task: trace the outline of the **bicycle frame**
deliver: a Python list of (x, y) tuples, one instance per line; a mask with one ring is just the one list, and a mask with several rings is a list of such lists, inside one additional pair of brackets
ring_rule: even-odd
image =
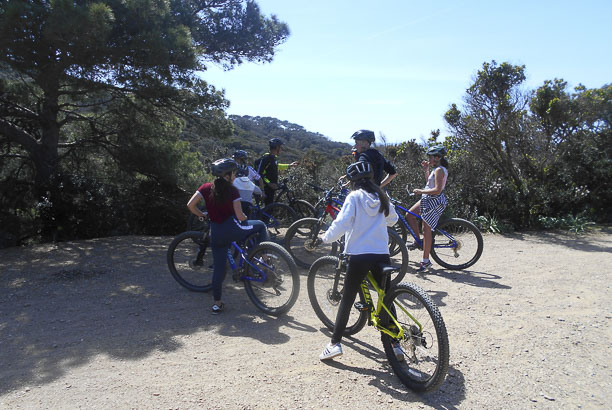
[(264, 213), (264, 208), (258, 202), (254, 201), (251, 205), (249, 212), (247, 216), (248, 219), (255, 219), (264, 220), (261, 218), (266, 218), (269, 222), (265, 224), (269, 228), (273, 228), (277, 227), (279, 223), (277, 219), (273, 216), (265, 212)]
[[(361, 282), (361, 291), (364, 297), (365, 302), (368, 306), (373, 307), (371, 294), (367, 283), (371, 284), (375, 291), (377, 292), (378, 298), (376, 309), (370, 309), (370, 313), (369, 324), (374, 326), (378, 330), (386, 334), (395, 339), (400, 340), (404, 339), (404, 329), (387, 306), (383, 302), (386, 292), (381, 288), (379, 286), (371, 272), (368, 272), (365, 280)], [(380, 314), (383, 309), (385, 310), (399, 331), (395, 332), (384, 326), (381, 322)], [(395, 305), (401, 309), (407, 316), (411, 318), (418, 327), (421, 332), (423, 327), (417, 319), (400, 304), (396, 303)]]
[[(421, 246), (423, 245), (423, 241), (419, 239), (404, 216), (405, 212), (410, 214), (419, 220), (423, 220), (422, 219), (421, 215), (415, 213), (404, 207), (397, 201), (393, 200), (393, 203), (396, 209), (399, 219), (409, 232), (413, 238), (415, 242)], [(441, 229), (435, 229), (443, 235), (447, 237), (451, 242), (446, 244), (441, 245), (434, 243), (432, 246), (435, 248), (449, 248), (453, 249), (457, 247), (457, 243), (453, 236), (447, 232)], [(404, 211), (404, 213), (397, 211), (397, 209)]]
[[(247, 280), (257, 282), (264, 282), (267, 277), (266, 273), (257, 266), (250, 262), (247, 258), (246, 251), (242, 248), (235, 242), (232, 242), (228, 250), (227, 257), (231, 268), (233, 272), (239, 270), (240, 274), (239, 280)], [(243, 275), (246, 264), (250, 265), (250, 266), (260, 274), (261, 274), (261, 278), (257, 278), (252, 276)], [(231, 247), (237, 250), (240, 257), (237, 264), (231, 252)], [(260, 258), (256, 261), (268, 268), (273, 268)]]

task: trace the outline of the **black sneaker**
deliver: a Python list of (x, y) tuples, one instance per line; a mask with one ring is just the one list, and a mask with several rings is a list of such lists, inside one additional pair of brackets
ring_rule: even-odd
[(224, 303), (219, 304), (221, 305), (213, 304), (212, 309), (212, 314), (220, 314), (224, 309)]

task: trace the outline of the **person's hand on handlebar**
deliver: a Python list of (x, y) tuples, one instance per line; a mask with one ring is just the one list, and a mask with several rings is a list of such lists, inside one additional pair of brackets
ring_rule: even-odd
[[(338, 179), (338, 185), (339, 185), (343, 188), (347, 188), (345, 187), (349, 186), (350, 182), (348, 179), (348, 178), (345, 174)], [(345, 183), (344, 180), (347, 180)]]

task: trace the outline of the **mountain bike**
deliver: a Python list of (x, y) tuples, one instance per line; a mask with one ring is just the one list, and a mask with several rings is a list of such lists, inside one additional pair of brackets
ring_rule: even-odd
[[(300, 282), (297, 267), (288, 252), (278, 244), (271, 242), (262, 242), (256, 244), (256, 234), (248, 236), (241, 244), (232, 242), (228, 251), (228, 259), (234, 282), (242, 281), (249, 298), (257, 308), (269, 315), (278, 316), (288, 311), (295, 303), (299, 294)], [(206, 292), (212, 290), (213, 260), (209, 230), (184, 232), (175, 237), (169, 246), (167, 253), (167, 261), (169, 269), (174, 279), (182, 286), (192, 291), (199, 292)]]
[[(247, 215), (248, 219), (254, 219), (263, 221), (266, 225), (270, 234), (273, 236), (284, 234), (285, 230), (294, 222), (299, 219), (297, 214), (289, 205), (282, 203), (272, 203), (262, 208), (258, 201), (254, 201), (249, 210), (245, 210)], [(190, 214), (188, 222), (188, 230), (208, 230), (208, 222), (204, 220), (200, 220), (195, 214)], [(206, 207), (199, 207), (204, 213)]]
[(339, 179), (335, 186), (328, 190), (322, 188), (315, 184), (307, 182), (307, 184), (313, 188), (317, 192), (321, 192), (322, 194), (319, 198), (314, 206), (315, 214), (316, 219), (320, 217), (326, 212), (328, 204), (332, 203), (338, 212), (349, 192), (349, 191)]
[[(285, 248), (294, 259), (297, 265), (304, 268), (309, 268), (315, 260), (326, 255), (336, 255), (344, 250), (344, 238), (328, 244), (322, 243), (319, 239), (319, 234), (327, 230), (331, 221), (336, 218), (339, 211), (339, 207), (342, 203), (335, 195), (337, 188), (326, 190), (324, 198), (325, 207), (322, 215), (318, 218), (304, 218), (293, 223), (286, 232), (283, 244)], [(398, 273), (393, 278), (393, 283), (398, 283), (402, 280), (408, 269), (409, 255), (405, 243), (401, 238), (392, 228), (388, 228), (390, 257), (393, 263), (400, 266)]]
[[(278, 185), (279, 189), (275, 191), (275, 197), (274, 202), (279, 203), (286, 203), (294, 210), (297, 216), (296, 220), (306, 217), (315, 217), (315, 207), (307, 201), (296, 197), (294, 191), (288, 187), (289, 178), (284, 178)], [(287, 201), (281, 200), (286, 197)]]
[[(475, 264), (481, 256), (483, 251), (483, 238), (481, 233), (475, 225), (466, 220), (458, 218), (448, 218), (440, 221), (437, 227), (432, 231), (433, 237), (432, 247), (430, 251), (431, 257), (440, 265), (451, 270), (458, 270), (465, 269)], [(414, 216), (421, 223), (422, 217), (403, 206), (401, 202), (395, 199), (391, 198), (399, 217), (398, 223), (394, 227), (405, 242), (409, 232), (414, 241), (408, 248), (409, 251), (423, 249), (423, 242), (411, 228), (404, 215), (408, 213)]]
[[(351, 313), (344, 335), (354, 335), (367, 324), (381, 332), (381, 339), (386, 356), (394, 372), (405, 386), (416, 391), (425, 392), (435, 390), (442, 384), (448, 371), (449, 359), (449, 341), (444, 321), (436, 305), (423, 289), (414, 283), (391, 284), (385, 289), (386, 275), (391, 275), (397, 268), (387, 265), (380, 265), (379, 269), (383, 277), (382, 286), (377, 283), (372, 272), (368, 273), (366, 279), (362, 282), (355, 308)], [(347, 265), (346, 257), (341, 253), (340, 257), (332, 256), (325, 256), (314, 262), (309, 271), (307, 281), (307, 289), (311, 304), (317, 316), (328, 329), (333, 330), (339, 305), (343, 294)], [(405, 356), (397, 358), (393, 348), (398, 342)], [(370, 286), (374, 290), (375, 302), (370, 291)]]

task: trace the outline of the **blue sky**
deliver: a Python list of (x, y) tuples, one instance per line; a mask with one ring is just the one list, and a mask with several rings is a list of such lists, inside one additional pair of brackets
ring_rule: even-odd
[(229, 114), (273, 117), (302, 125), (309, 131), (318, 132), (336, 141), (350, 142), (350, 136), (357, 129), (370, 129), (383, 134), (390, 144), (413, 139), (420, 141), (429, 136), (430, 131), (439, 128), (443, 136), (448, 134), (442, 117), (452, 103), (459, 105), (481, 64), (493, 60), (526, 66), (526, 88), (535, 89), (548, 79), (564, 78), (572, 89), (580, 83), (594, 89), (612, 82), (612, 1), (468, 1), (330, 0), (256, 0), (265, 15), (274, 14), (289, 25), (292, 35), (278, 49), (273, 62), (265, 64), (247, 63), (228, 71), (212, 66), (202, 74), (203, 79), (224, 91), (231, 104)]

